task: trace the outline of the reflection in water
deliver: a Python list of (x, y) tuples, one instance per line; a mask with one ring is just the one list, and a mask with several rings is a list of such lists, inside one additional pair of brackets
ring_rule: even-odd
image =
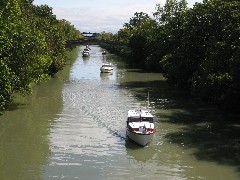
[(134, 158), (137, 161), (146, 162), (154, 158), (154, 154), (155, 156), (157, 152), (154, 148), (155, 147), (151, 145), (151, 143), (147, 146), (143, 148), (141, 147), (140, 146), (129, 139), (128, 138), (125, 142), (126, 151), (129, 156)]
[(90, 59), (90, 56), (85, 56), (87, 57), (82, 57), (84, 63), (87, 64)]
[[(18, 99), (19, 106), (0, 117), (0, 179), (36, 179), (82, 179), (86, 180), (127, 179), (133, 180), (138, 179), (162, 179), (166, 180), (199, 179), (239, 179), (239, 169), (237, 169), (239, 162), (239, 124), (225, 126), (220, 123), (214, 123), (213, 119), (224, 120), (222, 114), (195, 103), (182, 93), (172, 88), (168, 87), (162, 75), (157, 73), (149, 73), (138, 70), (127, 69), (125, 64), (113, 54), (107, 54), (103, 60), (101, 47), (91, 45), (91, 54), (88, 60), (82, 58), (80, 53), (84, 47), (80, 47), (78, 53), (73, 56), (74, 62), (72, 66), (68, 66), (49, 82), (37, 87), (32, 96)], [(150, 92), (150, 109), (156, 118), (154, 123), (157, 129), (154, 139), (147, 147), (142, 148), (126, 139), (126, 126), (127, 110), (147, 105), (147, 92)], [(113, 74), (108, 76), (101, 76), (99, 69), (104, 60), (113, 64), (118, 64), (114, 68)]]
[[(64, 71), (59, 72), (59, 76), (56, 77), (47, 82), (42, 83), (34, 88), (32, 96), (22, 97), (17, 96), (14, 104), (9, 111), (6, 111), (3, 116), (0, 116), (0, 179), (42, 179), (42, 169), (51, 153), (49, 146), (49, 140), (48, 138), (50, 126), (59, 116), (57, 115), (62, 112), (63, 106), (63, 101), (61, 95), (64, 81), (69, 75), (69, 70), (70, 66), (66, 65)], [(79, 49), (75, 49), (69, 57), (69, 62), (75, 60)]]
[[(138, 171), (138, 165), (133, 168), (131, 164), (127, 164), (128, 160), (125, 154), (125, 149), (126, 113), (129, 108), (135, 107), (136, 103), (133, 96), (126, 91), (120, 89), (113, 78), (111, 78), (107, 81), (101, 81), (85, 70), (81, 69), (90, 69), (99, 75), (99, 60), (91, 59), (88, 64), (89, 67), (82, 68), (83, 64), (79, 61), (75, 61), (78, 68), (71, 69), (71, 81), (65, 87), (63, 92), (64, 108), (62, 113), (52, 128), (50, 137), (52, 153), (45, 175), (50, 178), (55, 177), (60, 178), (61, 176), (56, 172), (60, 171), (64, 174), (65, 178), (79, 178), (79, 174), (86, 179), (108, 179), (113, 176), (120, 179), (126, 177), (133, 179)], [(130, 166), (134, 174), (129, 174)], [(76, 170), (70, 172), (69, 167)], [(93, 52), (95, 47), (91, 47)], [(110, 77), (116, 77), (112, 74)]]
[(102, 73), (100, 72), (101, 81), (102, 80), (109, 80), (113, 74), (113, 72), (109, 73)]

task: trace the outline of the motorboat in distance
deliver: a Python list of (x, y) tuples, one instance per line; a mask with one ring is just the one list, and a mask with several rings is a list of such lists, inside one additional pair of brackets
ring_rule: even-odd
[(82, 56), (85, 57), (86, 57), (90, 56), (90, 52), (88, 48), (85, 48), (82, 53)]
[(102, 66), (100, 68), (101, 73), (112, 73), (113, 69), (113, 67), (111, 63), (106, 63), (102, 64)]

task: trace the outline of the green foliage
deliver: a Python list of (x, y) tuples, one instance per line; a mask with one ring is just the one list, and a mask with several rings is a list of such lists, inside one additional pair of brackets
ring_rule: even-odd
[(154, 16), (155, 18), (159, 23), (160, 24), (164, 25), (170, 22), (174, 18), (178, 16), (180, 12), (182, 12), (188, 9), (186, 0), (181, 0), (179, 3), (178, 0), (166, 0), (166, 2), (164, 6), (162, 6), (159, 4), (156, 5), (157, 12), (154, 13)]
[(225, 108), (237, 111), (240, 106), (240, 35), (240, 2), (236, 0), (206, 0), (201, 3), (196, 3), (191, 9), (187, 8), (187, 4), (186, 0), (167, 0), (164, 6), (157, 4), (153, 19), (143, 13), (135, 13), (134, 17), (130, 19), (129, 23), (125, 23), (123, 28), (117, 33), (120, 41), (129, 43), (132, 58), (127, 61), (138, 65), (142, 68), (163, 72), (168, 81), (175, 85), (186, 88), (191, 94), (207, 102), (218, 105)]
[(0, 70), (1, 74), (0, 81), (0, 111), (4, 109), (12, 100), (13, 94), (17, 92), (24, 95), (31, 93), (31, 84), (40, 82), (49, 78), (49, 75), (52, 75), (56, 73), (65, 65), (66, 41), (70, 39), (78, 39), (81, 35), (79, 31), (74, 28), (70, 23), (64, 20), (57, 20), (52, 12), (52, 8), (45, 5), (43, 6), (35, 6), (32, 4), (33, 0), (2, 0), (0, 3)]
[(118, 42), (128, 44), (129, 43), (130, 31), (126, 29), (120, 29), (117, 34), (117, 38)]
[(105, 41), (116, 41), (117, 39), (115, 35), (109, 32), (106, 32), (104, 31), (99, 34), (98, 35), (98, 39)]
[[(231, 1), (233, 2), (216, 0), (207, 2), (201, 5), (195, 6), (196, 11), (200, 12), (204, 10), (205, 15), (198, 16), (201, 21), (201, 25), (204, 26), (204, 31), (201, 38), (202, 44), (201, 46), (202, 50), (201, 61), (199, 64), (193, 77), (192, 93), (203, 99), (222, 106), (229, 109), (236, 110), (239, 105), (239, 77), (235, 72), (239, 72), (240, 67), (239, 60), (239, 52), (240, 44), (239, 40), (240, 34), (240, 24), (239, 22), (240, 14), (238, 10), (240, 7), (240, 3), (236, 1)], [(201, 29), (199, 25), (197, 29)]]
[(135, 14), (134, 12), (134, 17), (130, 18), (130, 19), (129, 23), (125, 23), (124, 26), (124, 28), (130, 31), (131, 31), (138, 27), (144, 22), (146, 21), (144, 20), (150, 19), (149, 15), (145, 13), (141, 12), (140, 13), (136, 12)]
[(238, 75), (240, 67), (239, 60), (239, 35), (240, 23), (239, 25), (240, 14), (238, 10), (240, 7), (239, 1), (229, 1), (213, 0), (202, 3), (195, 4), (194, 8), (190, 9), (184, 8), (179, 8), (181, 3), (173, 0), (165, 2), (170, 4), (167, 4), (163, 7), (158, 6), (155, 16), (161, 28), (160, 35), (165, 42), (164, 44), (159, 44), (158, 49), (163, 52), (159, 54), (161, 64), (169, 81), (176, 85), (186, 87), (195, 96), (205, 101), (213, 103), (229, 109), (238, 109), (239, 105), (239, 75)]
[(157, 34), (156, 35), (157, 24), (154, 20), (150, 18), (148, 14), (141, 12), (140, 13), (136, 13), (133, 15), (135, 16), (130, 19), (129, 23), (125, 23), (124, 26), (124, 30), (123, 28), (120, 32), (119, 30), (120, 35), (120, 39), (121, 38), (123, 42), (128, 42), (129, 46), (131, 50), (131, 57), (128, 62), (129, 64), (133, 64), (136, 66), (143, 68), (147, 68), (158, 67), (156, 64), (160, 64), (152, 58), (152, 53), (154, 48), (152, 47), (154, 39), (156, 38)]
[(6, 64), (1, 60), (0, 61), (0, 70), (1, 74), (0, 79), (0, 111), (4, 110), (7, 103), (11, 101), (11, 95), (12, 91), (11, 80), (12, 75)]
[(146, 52), (147, 50), (146, 45), (147, 41), (146, 43), (146, 38), (140, 34), (136, 34), (136, 35), (131, 36), (129, 45), (131, 49), (132, 61), (131, 63), (134, 63), (136, 65), (141, 66), (144, 62), (146, 58), (147, 52)]

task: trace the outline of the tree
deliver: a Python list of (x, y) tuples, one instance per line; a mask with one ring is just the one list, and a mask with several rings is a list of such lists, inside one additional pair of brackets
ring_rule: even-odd
[(131, 18), (130, 19), (129, 23), (125, 23), (124, 25), (124, 29), (122, 31), (121, 29), (122, 35), (124, 31), (124, 35), (128, 35), (128, 37), (126, 41), (129, 42), (129, 46), (131, 49), (131, 59), (129, 63), (131, 63), (140, 67), (145, 67), (146, 59), (148, 55), (148, 48), (149, 50), (148, 43), (148, 38), (151, 38), (152, 27), (155, 25), (153, 20), (150, 18), (148, 14), (142, 12), (138, 13), (137, 12), (133, 15), (135, 16)]
[(130, 31), (134, 30), (136, 28), (142, 24), (145, 20), (150, 19), (149, 15), (143, 12), (138, 13), (137, 11), (132, 18), (131, 17), (129, 22), (124, 24), (124, 28)]
[(239, 54), (240, 44), (239, 40), (240, 34), (239, 30), (240, 26), (239, 20), (240, 16), (239, 10), (240, 6), (239, 1), (227, 1), (214, 0), (210, 1), (205, 1), (203, 5), (195, 6), (196, 10), (205, 10), (205, 14), (198, 17), (201, 21), (205, 28), (204, 36), (202, 38), (203, 40), (204, 56), (201, 63), (198, 68), (193, 79), (192, 91), (195, 95), (197, 94), (203, 99), (212, 103), (217, 104), (229, 109), (233, 109), (237, 110), (239, 106), (240, 95), (239, 94), (239, 77), (238, 73), (240, 69), (239, 58), (240, 58)]
[(10, 71), (6, 64), (0, 58), (0, 70), (1, 74), (0, 79), (0, 112), (6, 108), (7, 103), (11, 101), (11, 95), (13, 91), (12, 92), (11, 80), (12, 82), (11, 77), (13, 76)]
[(169, 22), (181, 12), (187, 10), (187, 1), (185, 0), (181, 0), (179, 3), (178, 0), (166, 0), (166, 2), (164, 6), (161, 6), (161, 4), (157, 4), (156, 6), (156, 10), (158, 10), (153, 14), (155, 18), (159, 23), (163, 25)]
[(32, 4), (33, 0), (2, 0), (0, 3), (0, 70), (1, 74), (0, 83), (0, 110), (4, 109), (13, 99), (13, 94), (17, 92), (23, 95), (31, 93), (31, 85), (34, 83), (38, 83), (49, 78), (49, 76), (55, 73), (61, 69), (65, 63), (65, 59), (66, 47), (65, 49), (66, 40), (70, 38), (80, 38), (80, 32), (75, 29), (75, 28), (65, 21), (56, 20), (56, 18), (52, 13), (52, 8), (45, 6), (35, 6)]

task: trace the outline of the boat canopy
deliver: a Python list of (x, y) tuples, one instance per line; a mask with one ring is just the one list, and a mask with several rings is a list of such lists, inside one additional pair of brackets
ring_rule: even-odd
[(128, 113), (128, 121), (131, 122), (144, 121), (153, 122), (153, 117), (151, 113), (145, 110), (129, 110)]
[(101, 66), (103, 67), (112, 67), (112, 65), (113, 64), (109, 63), (110, 64), (106, 63)]
[(154, 117), (152, 115), (149, 111), (143, 110), (129, 110), (128, 113), (128, 117)]

